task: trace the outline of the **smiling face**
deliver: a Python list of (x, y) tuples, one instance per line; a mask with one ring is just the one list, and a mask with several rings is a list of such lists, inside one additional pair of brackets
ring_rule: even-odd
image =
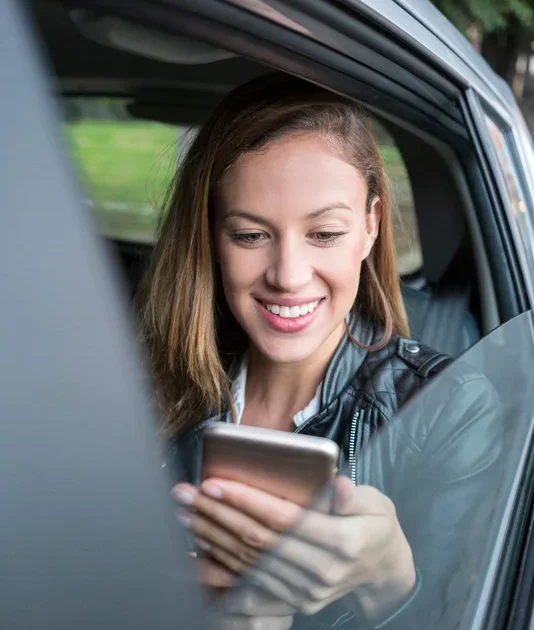
[(366, 212), (367, 185), (357, 169), (339, 156), (318, 136), (303, 135), (276, 140), (261, 150), (245, 154), (230, 168), (217, 188), (214, 238), (226, 299), (231, 310), (259, 353), (272, 362), (291, 363), (331, 356), (342, 336), (345, 318), (354, 303), (358, 290), (361, 264), (372, 248), (380, 222), (380, 202), (375, 198), (370, 212)]

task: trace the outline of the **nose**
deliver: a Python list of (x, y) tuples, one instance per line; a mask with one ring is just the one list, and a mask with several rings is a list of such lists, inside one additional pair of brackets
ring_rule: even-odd
[(312, 278), (313, 274), (313, 268), (308, 253), (303, 247), (299, 247), (299, 243), (290, 238), (279, 240), (277, 247), (273, 248), (272, 253), (273, 258), (266, 272), (266, 282), (277, 290), (283, 292), (292, 293), (296, 293), (308, 285)]

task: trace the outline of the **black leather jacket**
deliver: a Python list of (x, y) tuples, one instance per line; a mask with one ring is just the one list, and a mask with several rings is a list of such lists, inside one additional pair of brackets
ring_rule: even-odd
[[(413, 552), (418, 574), (418, 583), (412, 597), (389, 619), (375, 627), (395, 628), (447, 628), (455, 626), (468, 593), (473, 572), (477, 570), (478, 554), (471, 554), (470, 535), (484, 522), (495, 462), (499, 454), (502, 433), (495, 391), (482, 375), (458, 362), (442, 375), (440, 385), (425, 392), (420, 400), (396, 420), (393, 415), (435, 375), (452, 362), (449, 358), (415, 342), (396, 337), (381, 350), (370, 352), (357, 347), (345, 335), (330, 363), (323, 382), (319, 412), (298, 428), (298, 432), (330, 438), (337, 442), (341, 451), (340, 470), (358, 484), (372, 485), (391, 498), (396, 507), (398, 518)], [(179, 454), (188, 482), (199, 483), (202, 433), (205, 427), (222, 418), (213, 417), (203, 421), (171, 444), (171, 452)], [(294, 628), (342, 627), (353, 628), (374, 627), (335, 604), (312, 618), (297, 619)], [(354, 317), (350, 325), (353, 335), (362, 345), (370, 346), (380, 338), (382, 331)]]

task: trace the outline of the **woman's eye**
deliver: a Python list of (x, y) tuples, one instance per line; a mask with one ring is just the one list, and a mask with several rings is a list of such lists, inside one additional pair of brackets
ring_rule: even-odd
[(250, 233), (241, 233), (233, 234), (232, 237), (233, 240), (247, 245), (254, 245), (262, 241), (264, 237), (264, 234), (260, 232), (252, 232)]
[(334, 243), (344, 236), (348, 232), (336, 231), (337, 232), (329, 231), (319, 231), (312, 234), (313, 238), (317, 241), (321, 243), (329, 244)]

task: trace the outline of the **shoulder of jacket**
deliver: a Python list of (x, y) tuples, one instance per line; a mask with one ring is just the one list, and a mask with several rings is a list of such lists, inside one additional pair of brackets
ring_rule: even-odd
[(416, 375), (423, 378), (428, 378), (435, 375), (447, 367), (454, 360), (449, 355), (439, 352), (419, 342), (404, 338), (398, 338), (396, 342), (396, 356), (402, 360), (406, 365), (413, 369)]

